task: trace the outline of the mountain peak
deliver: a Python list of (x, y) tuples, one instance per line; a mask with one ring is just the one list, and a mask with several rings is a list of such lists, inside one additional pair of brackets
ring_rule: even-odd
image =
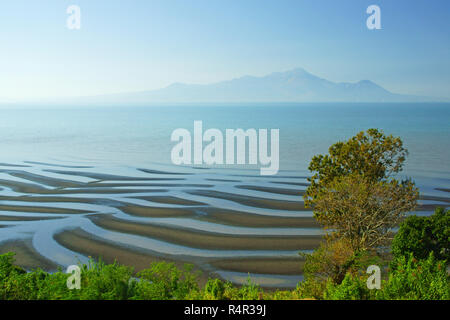
[(283, 75), (283, 76), (302, 75), (311, 75), (311, 73), (307, 72), (305, 69), (301, 68), (296, 68), (287, 71), (281, 72), (274, 72), (267, 75), (267, 77), (274, 76), (278, 76)]
[(299, 67), (297, 68), (296, 68), (286, 72), (286, 73), (297, 74), (301, 75), (306, 74), (311, 74), (304, 69), (300, 67)]
[(361, 85), (370, 86), (377, 86), (378, 88), (378, 85), (373, 82), (369, 80), (360, 80), (362, 81), (358, 81), (357, 84)]

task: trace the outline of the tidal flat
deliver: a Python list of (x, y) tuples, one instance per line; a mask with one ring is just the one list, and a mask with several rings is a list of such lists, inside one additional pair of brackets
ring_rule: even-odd
[[(301, 280), (304, 260), (298, 252), (309, 252), (317, 248), (323, 237), (323, 230), (314, 218), (310, 209), (305, 208), (302, 197), (308, 184), (307, 177), (286, 171), (276, 177), (263, 177), (248, 173), (228, 173), (221, 171), (184, 168), (177, 173), (174, 167), (138, 168), (129, 167), (118, 169), (105, 166), (57, 164), (29, 161), (16, 164), (6, 163), (0, 166), (0, 253), (15, 251), (18, 265), (30, 270), (38, 267), (49, 271), (86, 261), (90, 258), (101, 259), (108, 263), (117, 262), (134, 268), (135, 272), (149, 267), (150, 263), (162, 261), (174, 262), (178, 267), (190, 262), (202, 275), (202, 283), (209, 277), (219, 277), (239, 284), (249, 276), (263, 286), (274, 288), (294, 287)], [(435, 190), (421, 196), (418, 210), (425, 212), (432, 211), (437, 206), (448, 206), (450, 199), (445, 191)]]

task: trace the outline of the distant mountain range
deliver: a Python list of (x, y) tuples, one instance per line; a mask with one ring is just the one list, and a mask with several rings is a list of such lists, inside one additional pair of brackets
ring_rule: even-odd
[(337, 83), (316, 76), (303, 69), (300, 68), (285, 72), (276, 72), (262, 77), (246, 76), (227, 81), (210, 84), (190, 84), (176, 83), (158, 90), (80, 98), (82, 102), (108, 104), (143, 104), (166, 103), (206, 103), (210, 102), (225, 103), (292, 102), (415, 102), (436, 101), (436, 99), (425, 97), (397, 94), (391, 92), (369, 80), (364, 80), (354, 83)]

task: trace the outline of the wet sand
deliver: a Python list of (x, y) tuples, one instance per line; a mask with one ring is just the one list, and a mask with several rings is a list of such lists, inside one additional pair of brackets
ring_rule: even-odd
[(81, 187), (85, 185), (84, 183), (62, 179), (58, 179), (41, 175), (20, 171), (3, 171), (12, 176), (30, 181), (48, 186), (59, 188), (77, 188)]
[(450, 203), (450, 198), (441, 197), (433, 196), (420, 196), (419, 200), (429, 200), (434, 201), (445, 202)]
[(180, 268), (186, 263), (194, 264), (196, 270), (201, 272), (200, 284), (204, 284), (210, 276), (215, 276), (216, 270), (227, 270), (246, 273), (261, 274), (292, 275), (297, 275), (301, 274), (303, 263), (302, 258), (253, 258), (231, 259), (197, 259), (197, 261), (183, 260), (174, 260), (170, 257), (153, 254), (135, 248), (127, 247), (123, 247), (98, 238), (80, 229), (69, 230), (57, 234), (53, 237), (57, 242), (73, 251), (93, 258), (97, 260), (100, 258), (107, 263), (112, 263), (116, 261), (121, 264), (133, 267), (135, 272), (138, 272), (149, 267), (152, 262), (172, 262)]
[(109, 199), (103, 198), (89, 198), (75, 197), (53, 196), (46, 196), (36, 195), (30, 196), (0, 196), (0, 200), (9, 201), (18, 201), (23, 202), (38, 203), (45, 202), (49, 203), (53, 202), (62, 203), (84, 203), (88, 204), (109, 203), (114, 204), (121, 205), (121, 202)]
[(319, 228), (320, 226), (316, 220), (312, 217), (286, 217), (270, 216), (254, 214), (238, 211), (210, 207), (200, 209), (207, 215), (197, 217), (200, 219), (211, 222), (221, 223), (228, 225), (261, 228), (287, 227), (296, 228)]
[(38, 253), (32, 246), (31, 240), (16, 240), (0, 243), (0, 254), (4, 254), (10, 252), (15, 252), (15, 264), (27, 270), (31, 270), (39, 268), (49, 271), (57, 271), (58, 266)]
[(125, 213), (133, 216), (144, 217), (151, 217), (155, 218), (160, 217), (187, 217), (196, 215), (191, 209), (185, 208), (165, 208), (151, 207), (132, 205), (125, 205), (118, 208)]
[(288, 195), (298, 196), (302, 196), (305, 192), (301, 190), (296, 190), (279, 188), (271, 187), (255, 186), (241, 185), (236, 187), (236, 188), (241, 189), (245, 189), (250, 190), (259, 191), (277, 194)]
[(105, 181), (109, 180), (114, 181), (146, 181), (151, 180), (151, 178), (137, 177), (132, 177), (117, 175), (100, 173), (88, 172), (75, 171), (61, 170), (50, 169), (46, 169), (43, 171), (54, 173), (72, 176), (76, 176), (85, 177), (101, 181)]
[[(98, 204), (105, 205), (117, 208), (123, 212), (130, 215), (140, 217), (152, 217), (156, 218), (167, 217), (194, 217), (200, 220), (234, 226), (270, 228), (288, 227), (295, 228), (316, 228), (321, 227), (313, 217), (282, 217), (254, 214), (240, 211), (218, 208), (205, 205), (197, 207), (201, 203), (168, 196), (164, 197), (160, 196), (156, 197), (149, 196), (143, 197), (134, 197), (139, 199), (152, 201), (165, 204), (188, 205), (194, 205), (193, 207), (185, 208), (162, 208), (129, 204), (120, 201), (103, 198), (91, 198), (55, 196), (0, 196), (0, 200), (9, 201), (17, 201), (30, 203), (29, 207), (23, 210), (25, 206), (11, 205), (7, 207), (8, 211), (23, 212), (30, 210), (29, 212), (36, 212), (51, 213), (52, 210), (46, 211), (47, 207), (42, 207), (44, 211), (35, 210), (29, 208), (40, 208), (32, 203), (58, 203), (65, 204), (75, 203)], [(67, 209), (63, 208), (59, 209), (51, 208), (63, 213), (83, 213), (82, 210)]]
[(238, 195), (225, 192), (221, 192), (210, 190), (199, 190), (197, 191), (188, 191), (189, 194), (200, 196), (217, 198), (225, 200), (230, 200), (238, 203), (243, 205), (250, 206), (258, 208), (262, 208), (279, 210), (296, 211), (309, 211), (310, 209), (305, 208), (302, 201), (286, 201), (270, 199), (247, 196)]
[(311, 184), (307, 183), (303, 183), (299, 182), (301, 183), (292, 182), (276, 181), (271, 181), (271, 183), (282, 184), (286, 185), (295, 186), (307, 187)]
[(420, 204), (422, 205), (418, 205), (416, 210), (419, 211), (434, 211), (436, 208), (441, 207), (446, 207), (450, 206), (450, 204), (445, 205), (443, 204)]
[(0, 166), (7, 167), (13, 167), (24, 168), (28, 168), (32, 166), (26, 165), (13, 164), (7, 163), (0, 163)]
[(246, 273), (265, 274), (288, 275), (301, 275), (303, 271), (304, 260), (300, 258), (276, 258), (272, 259), (268, 258), (255, 258), (229, 259), (219, 260), (211, 262), (211, 265), (218, 269)]
[[(73, 251), (92, 258), (98, 261), (100, 259), (106, 263), (110, 264), (116, 262), (120, 264), (132, 267), (135, 273), (150, 267), (151, 263), (160, 262), (172, 262), (179, 268), (183, 267), (185, 263), (192, 263), (191, 261), (175, 260), (165, 256), (154, 255), (136, 248), (124, 247), (117, 245), (96, 237), (80, 229), (73, 229), (75, 230), (64, 231), (55, 235), (54, 238), (57, 242)], [(207, 282), (208, 274), (196, 265), (194, 272), (198, 271), (202, 272), (200, 279), (201, 284)]]
[(140, 168), (137, 170), (144, 172), (144, 173), (155, 174), (173, 175), (192, 175), (193, 173), (174, 172), (171, 172), (158, 170), (146, 169)]
[(107, 263), (112, 263), (116, 261), (122, 264), (130, 266), (134, 266), (136, 272), (148, 268), (152, 262), (159, 262), (164, 261), (173, 262), (169, 259), (151, 255), (139, 250), (131, 250), (98, 238), (80, 229), (73, 229), (75, 230), (64, 231), (55, 235), (54, 238), (58, 243), (73, 251), (77, 252), (86, 256), (98, 259), (100, 258)]
[(29, 212), (36, 213), (62, 214), (82, 214), (91, 213), (90, 211), (62, 208), (49, 207), (37, 206), (29, 206), (7, 205), (0, 205), (0, 212), (3, 211)]
[(36, 221), (45, 220), (56, 219), (58, 218), (46, 217), (32, 217), (18, 216), (14, 216), (0, 215), (0, 221), (19, 221), (17, 222), (24, 221)]
[(98, 215), (89, 217), (96, 225), (104, 229), (125, 233), (144, 236), (176, 244), (183, 245), (195, 248), (218, 250), (307, 250), (312, 249), (317, 247), (322, 238), (321, 236), (246, 236), (234, 235), (230, 236), (217, 234), (203, 231), (190, 231), (177, 228), (171, 228), (164, 226), (160, 226), (141, 223), (131, 222), (115, 218), (110, 215)]
[(81, 165), (83, 166), (71, 165), (65, 165), (52, 163), (33, 161), (24, 161), (24, 163), (42, 165), (54, 167), (68, 168), (77, 169), (81, 169), (94, 168), (91, 166), (87, 166)]
[(169, 204), (181, 205), (188, 206), (197, 206), (206, 205), (205, 203), (184, 199), (172, 196), (143, 196), (141, 197), (135, 197), (135, 198), (149, 201), (158, 203)]
[(59, 187), (56, 189), (48, 189), (36, 184), (18, 182), (14, 181), (2, 180), (0, 178), (0, 185), (10, 188), (14, 191), (21, 193), (43, 195), (52, 195), (75, 194), (85, 193), (102, 194), (112, 194), (135, 193), (164, 192), (168, 192), (168, 189), (111, 189), (110, 187), (96, 188), (91, 188), (89, 189), (85, 188), (59, 189), (65, 187)]

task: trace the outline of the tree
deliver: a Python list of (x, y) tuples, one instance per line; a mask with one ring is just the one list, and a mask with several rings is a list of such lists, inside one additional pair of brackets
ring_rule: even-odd
[(336, 283), (340, 283), (343, 279), (345, 275), (352, 267), (355, 263), (357, 259), (355, 253), (350, 244), (346, 239), (338, 240), (328, 238), (323, 242), (320, 245), (312, 254), (305, 254), (301, 253), (301, 255), (305, 257), (305, 262), (303, 272), (306, 278), (310, 278), (312, 277), (319, 281), (325, 281), (329, 279)]
[(309, 206), (313, 205), (320, 189), (324, 188), (336, 178), (345, 176), (358, 174), (363, 176), (368, 179), (376, 181), (385, 180), (393, 174), (401, 171), (408, 152), (404, 147), (401, 139), (392, 135), (386, 136), (383, 132), (376, 129), (370, 129), (365, 132), (360, 132), (346, 142), (339, 142), (332, 145), (329, 149), (329, 155), (317, 155), (313, 157), (308, 169), (315, 174), (307, 180), (311, 183), (305, 194), (305, 205)]
[(432, 251), (437, 260), (447, 260), (447, 263), (450, 262), (450, 211), (443, 208), (436, 208), (435, 213), (429, 217), (409, 216), (400, 226), (399, 230), (392, 243), (392, 253), (396, 259), (402, 256), (407, 256), (411, 254), (417, 259), (426, 259)]
[(414, 210), (418, 193), (415, 187), (411, 184), (402, 184), (395, 180), (388, 181), (374, 181), (359, 175), (350, 175), (339, 179), (335, 178), (326, 189), (320, 190), (315, 201), (314, 211), (316, 217), (327, 229), (332, 230), (334, 237), (348, 239), (353, 249), (357, 251), (366, 250), (386, 245), (392, 238), (391, 230), (400, 223), (405, 212)]
[(401, 171), (408, 152), (404, 147), (401, 139), (392, 135), (386, 136), (383, 132), (376, 129), (370, 129), (365, 132), (360, 132), (346, 142), (339, 142), (329, 147), (329, 154), (314, 156), (308, 168), (314, 173), (304, 196), (305, 206), (313, 208), (315, 218), (327, 229), (332, 231), (334, 236), (349, 239), (354, 250), (364, 250), (374, 248), (384, 244), (389, 240), (390, 229), (398, 224), (404, 213), (415, 209), (418, 197), (418, 190), (412, 181), (405, 180), (400, 182), (393, 178), (393, 175)]
[(352, 247), (350, 242), (346, 239), (334, 239), (326, 236), (326, 240), (322, 242), (319, 247), (310, 254), (300, 253), (305, 259), (304, 269), (303, 267), (304, 280), (298, 285), (297, 290), (300, 296), (306, 298), (322, 299), (327, 288), (330, 284), (335, 285), (340, 285), (345, 278), (349, 274), (357, 276), (361, 270), (366, 270), (369, 265), (375, 264), (379, 265), (381, 262), (378, 257), (370, 255), (368, 252), (356, 252)]

